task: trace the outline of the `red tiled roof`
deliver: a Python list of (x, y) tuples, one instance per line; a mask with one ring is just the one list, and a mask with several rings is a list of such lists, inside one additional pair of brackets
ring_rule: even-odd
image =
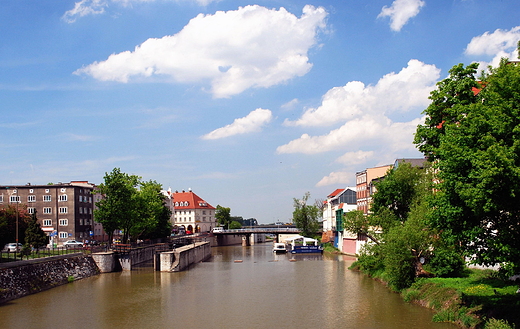
[(327, 198), (331, 198), (337, 195), (343, 191), (345, 189), (337, 189), (329, 195), (328, 194)]
[(175, 209), (216, 209), (190, 190), (189, 192), (177, 192), (173, 193), (172, 197), (172, 201), (174, 205)]

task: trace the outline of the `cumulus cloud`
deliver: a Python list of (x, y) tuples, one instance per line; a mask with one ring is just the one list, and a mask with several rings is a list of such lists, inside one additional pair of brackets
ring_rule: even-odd
[(497, 67), (500, 62), (501, 58), (508, 58), (514, 60), (518, 60), (518, 54), (516, 50), (518, 41), (520, 40), (520, 25), (509, 30), (496, 29), (493, 33), (486, 32), (479, 36), (474, 37), (467, 46), (465, 52), (466, 55), (475, 56), (487, 55), (488, 56), (493, 56), (493, 59), (489, 62), (480, 61), (480, 65), (479, 70), (485, 70), (489, 65)]
[(269, 123), (272, 119), (272, 114), (270, 110), (259, 108), (249, 113), (246, 117), (235, 119), (233, 123), (217, 129), (203, 136), (202, 135), (202, 139), (210, 140), (223, 138), (235, 135), (261, 131), (262, 127)]
[(394, 31), (400, 31), (404, 25), (408, 22), (408, 20), (414, 17), (419, 13), (421, 9), (425, 4), (425, 2), (420, 0), (395, 0), (390, 7), (384, 6), (381, 12), (378, 16), (378, 18), (383, 17), (390, 17), (390, 28)]
[[(413, 136), (418, 125), (424, 122), (421, 112), (430, 102), (428, 98), (440, 76), (440, 70), (433, 65), (428, 65), (416, 60), (410, 60), (407, 66), (397, 73), (390, 73), (384, 76), (374, 85), (366, 85), (358, 81), (349, 82), (345, 86), (332, 88), (324, 95), (320, 106), (306, 110), (299, 119), (292, 121), (285, 121), (285, 125), (302, 127), (317, 126), (327, 126), (341, 124), (341, 126), (321, 135), (312, 135), (305, 133), (300, 137), (280, 146), (276, 150), (278, 154), (292, 153), (317, 154), (324, 152), (342, 152), (335, 162), (346, 166), (342, 170), (336, 171), (323, 178), (317, 186), (349, 183), (350, 176), (349, 172), (355, 171), (377, 160), (377, 162), (390, 163), (398, 157), (409, 156), (418, 153), (413, 143)], [(400, 122), (390, 118), (396, 114), (403, 117), (408, 111), (412, 113)]]
[(376, 114), (380, 113), (407, 112), (414, 108), (427, 106), (429, 94), (439, 77), (440, 71), (433, 65), (428, 65), (416, 60), (410, 60), (407, 66), (398, 73), (390, 73), (382, 77), (376, 85), (367, 85), (358, 81), (348, 82), (345, 86), (331, 88), (323, 97), (320, 107), (307, 109), (302, 116), (295, 121), (285, 120), (284, 124), (290, 126), (327, 126), (342, 120), (357, 120), (368, 113)]
[(305, 75), (312, 67), (307, 54), (310, 48), (317, 44), (317, 32), (326, 27), (327, 12), (322, 7), (318, 8), (308, 5), (304, 7), (302, 16), (298, 18), (284, 8), (270, 9), (256, 5), (251, 5), (227, 12), (219, 11), (212, 15), (199, 15), (191, 20), (179, 33), (158, 39), (150, 38), (133, 50), (110, 55), (105, 61), (95, 62), (74, 72), (76, 74), (86, 74), (103, 81), (116, 81), (126, 83), (131, 79), (157, 77), (161, 77), (181, 83), (201, 83), (209, 81), (212, 95), (217, 98), (230, 97), (252, 87), (260, 87), (265, 88), (285, 82), (292, 78)]
[[(75, 3), (74, 8), (66, 12), (62, 17), (63, 20), (69, 23), (74, 23), (77, 19), (77, 18), (89, 15), (101, 14), (105, 13), (106, 8), (113, 4), (120, 5), (127, 7), (131, 6), (136, 3), (150, 3), (158, 0), (82, 0)], [(221, 0), (171, 0), (169, 1), (182, 2), (192, 2), (202, 6), (206, 6), (213, 2), (217, 2)]]
[(319, 181), (316, 185), (316, 187), (341, 184), (343, 185), (347, 185), (351, 184), (354, 180), (355, 176), (355, 172), (333, 172), (326, 176)]
[(352, 152), (348, 152), (343, 155), (335, 161), (346, 165), (355, 165), (363, 163), (370, 159), (374, 157), (374, 151), (365, 151), (359, 150)]

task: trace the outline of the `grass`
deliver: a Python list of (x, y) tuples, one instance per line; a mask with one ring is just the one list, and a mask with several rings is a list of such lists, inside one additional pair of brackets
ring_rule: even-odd
[(418, 303), (437, 311), (433, 321), (442, 322), (452, 322), (466, 328), (514, 328), (520, 325), (520, 294), (516, 293), (519, 285), (511, 281), (500, 279), (495, 271), (487, 270), (473, 270), (469, 270), (466, 278), (436, 278), (420, 279), (409, 288), (402, 292), (403, 298), (407, 301)]

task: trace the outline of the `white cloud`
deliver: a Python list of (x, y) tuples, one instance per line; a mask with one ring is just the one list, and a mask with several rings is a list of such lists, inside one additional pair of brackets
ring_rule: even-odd
[(101, 14), (105, 12), (105, 9), (108, 5), (106, 0), (82, 0), (75, 3), (74, 8), (66, 12), (62, 17), (63, 20), (69, 23), (74, 23), (78, 17), (81, 17), (89, 15)]
[(370, 159), (374, 157), (375, 154), (374, 151), (365, 151), (359, 150), (352, 152), (348, 152), (343, 155), (337, 159), (335, 161), (346, 165), (355, 165), (363, 163)]
[(425, 2), (420, 0), (395, 0), (390, 7), (384, 6), (381, 12), (377, 17), (390, 17), (390, 28), (394, 31), (400, 31), (404, 25), (408, 22), (408, 20), (414, 17), (418, 14), (420, 10), (425, 4)]
[(344, 125), (337, 129), (331, 131), (327, 134), (319, 136), (311, 136), (305, 133), (299, 138), (277, 148), (277, 153), (296, 153), (313, 154), (336, 150), (352, 148), (359, 148), (369, 143), (378, 142), (378, 148), (396, 151), (413, 148), (412, 139), (417, 125), (423, 121), (422, 119), (415, 119), (409, 122), (402, 123), (398, 122), (393, 122), (383, 115), (368, 115), (363, 118), (347, 121)]
[(355, 177), (355, 173), (351, 172), (333, 172), (326, 176), (319, 181), (316, 185), (316, 187), (326, 186), (331, 185), (348, 185), (352, 183)]
[[(139, 3), (150, 3), (158, 0), (82, 0), (75, 3), (74, 8), (66, 12), (62, 17), (63, 20), (69, 23), (73, 23), (80, 17), (97, 14), (101, 14), (105, 13), (105, 9), (110, 7), (111, 4), (121, 5), (125, 7), (130, 7), (134, 4)], [(222, 0), (168, 0), (174, 2), (192, 2), (197, 4), (201, 6), (206, 6), (213, 2), (218, 2)]]
[(398, 73), (390, 73), (382, 77), (375, 86), (371, 85), (365, 86), (362, 82), (356, 81), (348, 82), (345, 86), (332, 88), (323, 96), (321, 105), (316, 108), (310, 108), (296, 121), (285, 120), (285, 125), (304, 126), (324, 126), (334, 124), (339, 121), (359, 119), (368, 113), (381, 113), (406, 112), (419, 107), (424, 107), (429, 104), (428, 95), (435, 88), (435, 84), (439, 77), (440, 71), (433, 65), (428, 65), (416, 60), (410, 60), (407, 66)]
[(294, 108), (299, 102), (300, 101), (296, 98), (295, 98), (290, 101), (286, 103), (281, 106), (281, 109), (288, 110), (290, 110)]
[(153, 76), (160, 77), (183, 83), (202, 83), (209, 80), (213, 96), (219, 98), (232, 96), (252, 87), (268, 87), (285, 82), (292, 78), (305, 75), (313, 66), (308, 60), (307, 52), (315, 45), (318, 31), (326, 27), (327, 12), (322, 7), (318, 8), (308, 5), (304, 7), (300, 19), (283, 8), (277, 10), (254, 5), (227, 12), (219, 11), (212, 15), (200, 14), (191, 20), (179, 33), (158, 39), (150, 38), (133, 50), (110, 55), (107, 60), (93, 63), (74, 72), (76, 74), (86, 74), (103, 81), (116, 81), (126, 83), (132, 78), (149, 78)]
[[(349, 172), (359, 169), (358, 166), (373, 165), (375, 160), (381, 164), (387, 164), (399, 157), (418, 156), (418, 152), (413, 143), (413, 137), (418, 124), (425, 122), (420, 113), (430, 102), (428, 98), (440, 76), (440, 70), (433, 65), (428, 65), (416, 60), (412, 60), (398, 73), (390, 73), (381, 78), (376, 85), (365, 86), (362, 82), (349, 82), (343, 87), (332, 88), (322, 97), (322, 103), (319, 107), (307, 110), (299, 119), (293, 122), (286, 121), (286, 125), (301, 126), (322, 126), (343, 123), (340, 127), (321, 135), (312, 136), (306, 133), (299, 138), (277, 148), (278, 154), (291, 153), (316, 154), (324, 152), (341, 152), (341, 156), (334, 161), (345, 165), (346, 169), (333, 172), (318, 182), (317, 186), (349, 183), (355, 175)], [(411, 118), (399, 123), (391, 119), (390, 114), (409, 112), (413, 110)]]
[(480, 55), (484, 54), (489, 55), (495, 55), (502, 51), (510, 51), (516, 49), (517, 43), (520, 39), (520, 25), (509, 30), (496, 29), (493, 33), (486, 32), (479, 36), (472, 38), (465, 51), (466, 54), (471, 55)]
[(499, 65), (501, 58), (508, 58), (512, 60), (518, 60), (517, 44), (520, 39), (520, 25), (509, 30), (496, 29), (493, 33), (486, 32), (479, 36), (474, 37), (467, 46), (465, 52), (466, 55), (477, 56), (485, 55), (490, 56), (494, 56), (490, 62), (480, 61), (479, 71), (486, 70), (489, 65), (496, 67)]
[(272, 114), (270, 110), (259, 108), (249, 113), (246, 117), (235, 119), (233, 123), (223, 127), (217, 129), (203, 136), (202, 135), (202, 139), (210, 140), (214, 139), (218, 139), (240, 134), (243, 134), (260, 131), (263, 126), (264, 126), (272, 120)]

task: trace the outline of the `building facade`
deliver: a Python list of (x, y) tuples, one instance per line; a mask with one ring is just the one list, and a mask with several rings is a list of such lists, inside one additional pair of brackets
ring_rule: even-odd
[(343, 213), (353, 210), (356, 210), (357, 205), (356, 198), (356, 189), (353, 187), (345, 187), (347, 188), (337, 189), (328, 195), (323, 208), (323, 227), (322, 242), (333, 242), (335, 247), (341, 249), (343, 240), (342, 235), (343, 235), (342, 222)]
[(28, 184), (20, 186), (0, 186), (0, 205), (15, 204), (23, 204), (31, 215), (35, 212), (42, 229), (50, 237), (50, 243), (56, 246), (61, 245), (65, 241), (74, 239), (80, 241), (92, 239), (94, 234), (93, 229), (93, 210), (94, 204), (93, 195), (94, 185), (85, 181), (72, 181), (69, 183), (63, 183), (44, 185), (34, 185)]
[(381, 166), (372, 168), (368, 168), (360, 172), (356, 172), (356, 183), (357, 205), (357, 210), (362, 211), (365, 215), (369, 213), (370, 209), (371, 197), (375, 192), (375, 188), (374, 183), (378, 179), (385, 176), (388, 170), (393, 167), (390, 165)]
[(173, 233), (181, 233), (184, 231), (186, 234), (210, 232), (217, 224), (215, 216), (215, 208), (196, 194), (191, 189), (186, 192), (184, 191), (180, 192), (176, 191), (170, 195), (172, 195), (171, 202), (173, 206)]

